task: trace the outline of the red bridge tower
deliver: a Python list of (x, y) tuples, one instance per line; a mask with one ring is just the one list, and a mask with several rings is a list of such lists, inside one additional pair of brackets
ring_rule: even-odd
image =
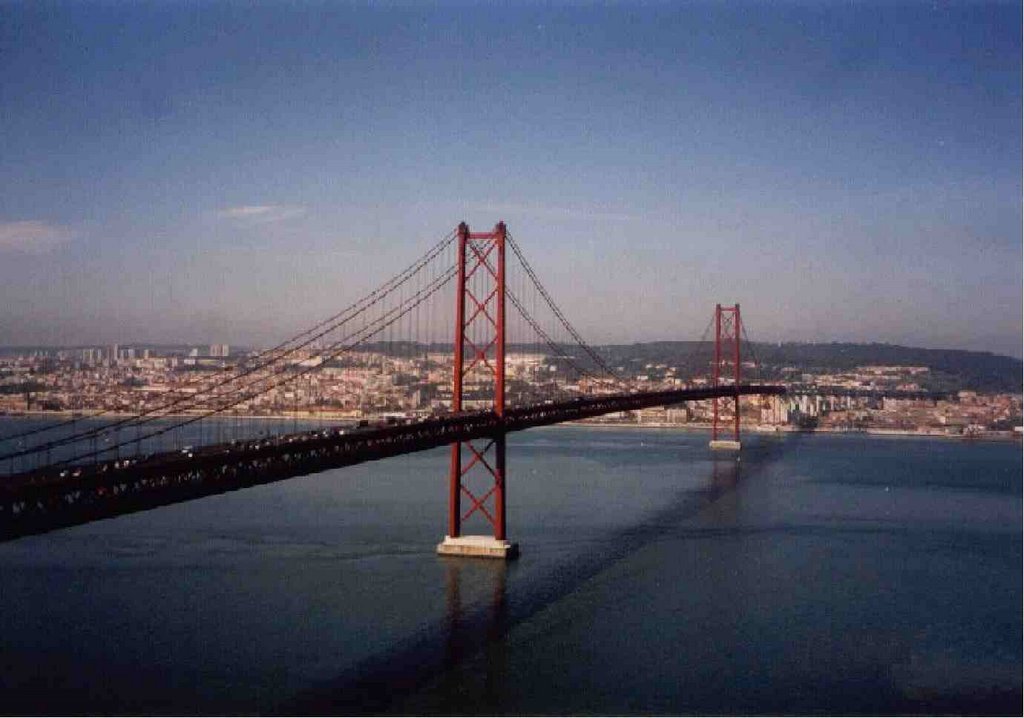
[[(732, 385), (737, 388), (741, 382), (740, 340), (742, 329), (740, 307), (738, 303), (731, 307), (724, 307), (718, 303), (715, 312), (715, 338), (713, 380), (713, 386), (718, 387), (727, 383), (730, 363), (732, 371)], [(717, 398), (713, 400), (713, 416), (711, 449), (737, 450), (741, 449), (740, 434), (740, 416), (739, 395), (738, 390), (733, 397)], [(729, 417), (722, 410), (731, 402), (732, 406), (733, 439), (720, 439), (720, 422), (725, 423)]]
[[(506, 306), (505, 267), (506, 226), (500, 221), (492, 232), (472, 233), (464, 222), (458, 226), (457, 273), (453, 391), (451, 410), (461, 412), (464, 405), (463, 382), (471, 372), (492, 377), (494, 390), (492, 408), (497, 417), (503, 417), (505, 408), (505, 310)], [(515, 557), (519, 547), (506, 539), (506, 436), (501, 430), (490, 438), (482, 449), (470, 441), (457, 441), (451, 445), (448, 530), (444, 540), (437, 548), (438, 554), (506, 559)], [(493, 530), (493, 536), (462, 536), (462, 523), (476, 513), (481, 514)], [(463, 513), (463, 495), (470, 507)], [(470, 473), (474, 470), (476, 482), (470, 483)], [(469, 450), (464, 458), (463, 447)]]

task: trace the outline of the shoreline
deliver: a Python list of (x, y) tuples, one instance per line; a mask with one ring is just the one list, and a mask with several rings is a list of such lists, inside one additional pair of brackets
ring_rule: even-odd
[[(1023, 438), (1019, 433), (1011, 431), (1001, 432), (988, 432), (980, 434), (952, 434), (878, 428), (858, 429), (854, 430), (821, 428), (809, 429), (798, 429), (787, 427), (763, 428), (749, 427), (741, 427), (741, 433), (761, 435), (820, 434), (855, 435), (900, 438), (925, 438), (979, 441), (1019, 441)], [(592, 423), (585, 420), (551, 425), (555, 427), (576, 427), (622, 429), (668, 430), (692, 433), (710, 433), (712, 429), (711, 424), (666, 424), (660, 423), (642, 424), (634, 422), (610, 422)]]

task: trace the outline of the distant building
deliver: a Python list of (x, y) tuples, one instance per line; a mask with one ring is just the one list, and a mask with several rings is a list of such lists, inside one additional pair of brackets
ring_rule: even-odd
[(230, 349), (229, 345), (225, 344), (211, 344), (209, 348), (209, 356), (214, 357), (226, 357), (229, 355)]

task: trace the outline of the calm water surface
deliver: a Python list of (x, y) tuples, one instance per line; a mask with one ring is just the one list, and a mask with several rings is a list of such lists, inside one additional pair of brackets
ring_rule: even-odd
[(1020, 713), (1022, 690), (1022, 457), (1020, 444), (816, 435), (747, 437), (741, 457), (710, 455), (703, 433), (556, 427), (512, 435), (509, 442), (509, 525), (523, 555), (514, 563), (441, 559), (433, 552), (445, 529), (447, 452), (438, 450), (325, 473), (0, 544), (0, 684), (6, 713), (251, 713), (255, 712), (410, 713)]

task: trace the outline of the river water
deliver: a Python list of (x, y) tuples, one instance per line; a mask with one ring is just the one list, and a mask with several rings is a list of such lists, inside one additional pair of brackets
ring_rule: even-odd
[(741, 456), (709, 453), (705, 434), (652, 430), (552, 427), (509, 436), (508, 521), (523, 555), (512, 563), (439, 558), (433, 551), (445, 528), (447, 450), (436, 450), (268, 485), (0, 544), (0, 690), (6, 713), (615, 713), (1020, 713), (1022, 702), (1022, 457), (1020, 444), (837, 435), (747, 436)]

